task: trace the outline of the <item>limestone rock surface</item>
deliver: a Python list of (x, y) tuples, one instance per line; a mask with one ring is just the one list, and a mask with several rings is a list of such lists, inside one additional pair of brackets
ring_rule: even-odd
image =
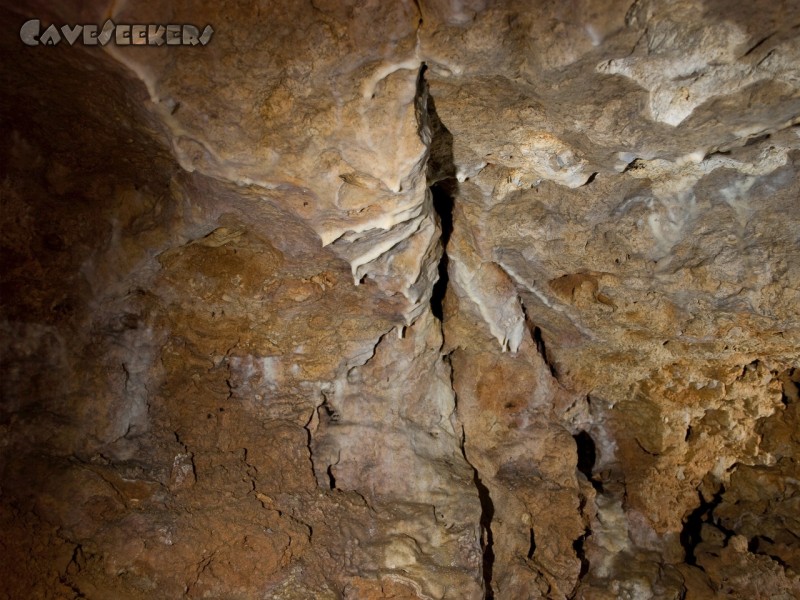
[[(0, 598), (463, 599), (800, 598), (800, 176), (800, 2), (702, 0), (310, 0), (130, 2), (1, 2), (0, 166)], [(215, 30), (206, 45), (24, 45), (18, 31), (30, 18), (54, 25), (187, 23)]]

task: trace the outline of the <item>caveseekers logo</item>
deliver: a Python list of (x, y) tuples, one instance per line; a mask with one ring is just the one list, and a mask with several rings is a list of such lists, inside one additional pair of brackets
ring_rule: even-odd
[(24, 44), (31, 46), (55, 46), (64, 41), (71, 46), (78, 41), (84, 45), (91, 46), (99, 45), (104, 46), (112, 41), (118, 46), (135, 45), (146, 46), (179, 45), (186, 46), (207, 45), (215, 31), (209, 24), (201, 31), (193, 25), (170, 24), (166, 25), (140, 24), (116, 24), (108, 19), (101, 28), (96, 24), (80, 25), (62, 25), (61, 27), (51, 24), (42, 31), (41, 20), (33, 19), (24, 23), (20, 30), (20, 38)]

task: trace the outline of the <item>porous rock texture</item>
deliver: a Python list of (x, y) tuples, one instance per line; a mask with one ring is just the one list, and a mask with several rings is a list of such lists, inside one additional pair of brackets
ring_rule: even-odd
[[(0, 598), (451, 599), (790, 599), (800, 597), (800, 199), (800, 3), (789, 1), (659, 0), (339, 0), (223, 2), (41, 2), (2, 2), (2, 111), (0, 247), (2, 254), (0, 459)], [(216, 31), (207, 46), (24, 46), (18, 28), (31, 17), (49, 23), (190, 23)]]

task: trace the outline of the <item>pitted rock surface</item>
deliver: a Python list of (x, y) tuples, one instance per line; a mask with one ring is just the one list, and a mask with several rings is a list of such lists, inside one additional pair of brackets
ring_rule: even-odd
[[(457, 0), (202, 2), (2, 2), (0, 274), (0, 598), (505, 599), (800, 598), (798, 407), (800, 403), (800, 8), (798, 2)], [(214, 28), (208, 43), (195, 45), (24, 45), (19, 28), (33, 18), (43, 25), (184, 24)]]

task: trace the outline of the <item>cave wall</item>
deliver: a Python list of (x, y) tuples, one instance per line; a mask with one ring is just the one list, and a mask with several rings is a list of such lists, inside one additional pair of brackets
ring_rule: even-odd
[[(186, 2), (163, 3), (2, 3), (2, 130), (0, 362), (0, 598), (578, 598), (794, 598), (800, 595), (799, 385), (800, 379), (800, 5), (795, 2), (512, 0)], [(215, 28), (206, 46), (23, 45), (18, 29), (32, 17), (48, 23), (191, 23)]]

